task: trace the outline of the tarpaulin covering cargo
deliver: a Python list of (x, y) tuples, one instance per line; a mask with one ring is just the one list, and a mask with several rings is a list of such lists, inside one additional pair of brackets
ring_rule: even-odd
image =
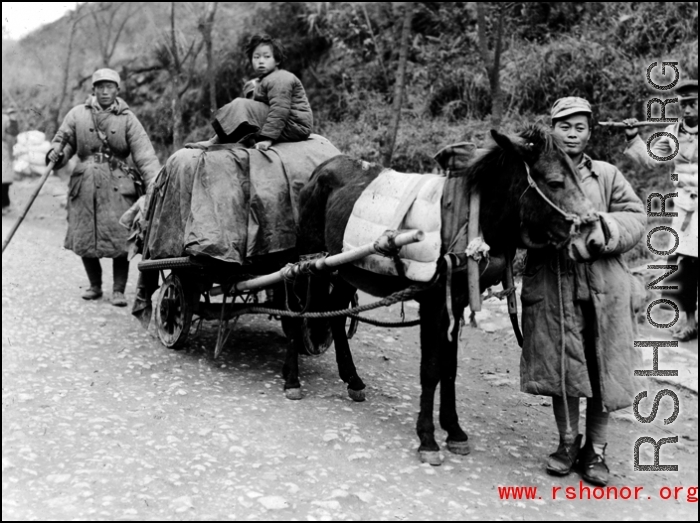
[(307, 141), (276, 144), (266, 151), (246, 148), (239, 144), (213, 145), (206, 147), (181, 149), (170, 157), (157, 181), (152, 203), (154, 208), (146, 239), (144, 259), (162, 259), (186, 255), (211, 257), (223, 261), (244, 264), (251, 258), (295, 248), (296, 242), (296, 225), (298, 217), (298, 197), (300, 191), (318, 165), (340, 153), (328, 140), (313, 133)]

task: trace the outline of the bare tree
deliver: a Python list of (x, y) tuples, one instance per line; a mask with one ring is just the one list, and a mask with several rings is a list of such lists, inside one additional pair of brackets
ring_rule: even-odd
[(60, 119), (63, 108), (68, 92), (68, 86), (70, 74), (70, 68), (73, 51), (74, 40), (78, 25), (88, 14), (84, 12), (86, 3), (78, 3), (76, 8), (71, 15), (70, 20), (70, 30), (68, 42), (65, 54), (61, 92), (57, 106), (55, 110), (54, 127), (57, 130), (60, 124)]
[(405, 88), (405, 75), (408, 53), (411, 24), (414, 11), (414, 7), (412, 2), (404, 2), (404, 13), (401, 37), (399, 60), (394, 90), (392, 121), (387, 131), (387, 135), (383, 160), (385, 165), (390, 166), (393, 155), (401, 116), (401, 110)]
[(190, 89), (196, 73), (196, 59), (201, 51), (204, 41), (193, 37), (189, 39), (181, 32), (176, 29), (176, 2), (171, 2), (170, 23), (170, 31), (164, 35), (156, 49), (157, 59), (162, 67), (169, 72), (171, 83), (171, 104), (173, 123), (172, 132), (174, 149), (182, 148), (184, 137), (184, 130), (182, 97)]
[(139, 2), (97, 2), (93, 3), (89, 3), (90, 9), (89, 13), (93, 21), (91, 35), (95, 38), (100, 55), (103, 67), (109, 67), (112, 59), (127, 23), (137, 12), (141, 10), (144, 4)]
[(500, 86), (500, 60), (502, 52), (503, 31), (505, 22), (505, 13), (511, 4), (505, 3), (498, 3), (496, 8), (498, 12), (497, 25), (493, 54), (490, 50), (486, 30), (488, 5), (484, 2), (477, 2), (478, 37), (480, 52), (486, 68), (492, 95), (492, 128), (499, 129), (503, 114), (503, 103), (502, 94)]
[(212, 114), (216, 111), (217, 107), (216, 99), (215, 64), (214, 64), (212, 35), (218, 2), (204, 2), (204, 11), (199, 19), (198, 28), (202, 35), (207, 63), (206, 76), (209, 98), (209, 109)]

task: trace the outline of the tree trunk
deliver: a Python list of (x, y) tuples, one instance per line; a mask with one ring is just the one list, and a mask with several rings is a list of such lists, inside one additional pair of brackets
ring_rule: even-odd
[(405, 73), (408, 54), (410, 31), (414, 8), (412, 2), (406, 2), (405, 7), (400, 47), (400, 54), (394, 91), (393, 110), (392, 120), (387, 132), (387, 136), (383, 161), (385, 166), (390, 166), (393, 155), (400, 122), (402, 104), (405, 87)]
[(174, 75), (172, 85), (172, 95), (171, 104), (173, 123), (173, 150), (176, 151), (182, 148), (184, 138), (183, 135), (183, 116), (181, 100), (179, 94), (179, 82), (176, 75), (175, 77)]
[(477, 2), (477, 13), (479, 49), (483, 59), (489, 80), (491, 90), (492, 102), (492, 127), (498, 131), (502, 120), (503, 106), (502, 95), (500, 87), (500, 60), (502, 49), (502, 36), (505, 20), (505, 8), (501, 5), (498, 6), (499, 14), (494, 55), (489, 51), (488, 40), (486, 33), (486, 13), (487, 5), (483, 2)]
[(213, 28), (218, 2), (212, 2), (206, 4), (205, 12), (199, 27), (204, 43), (207, 63), (206, 72), (206, 83), (208, 90), (209, 104), (210, 114), (212, 114), (217, 110), (216, 93), (216, 87), (215, 68), (213, 52)]
[(376, 39), (366, 7), (364, 3), (361, 3), (361, 5), (371, 38), (382, 70), (385, 84), (385, 87), (388, 91), (389, 85), (389, 80), (387, 72), (382, 55), (381, 49), (380, 49)]
[(79, 4), (76, 8), (71, 25), (71, 29), (69, 34), (69, 38), (64, 65), (61, 92), (54, 119), (54, 132), (57, 131), (61, 123), (60, 118), (68, 91), (68, 86), (70, 74), (70, 66), (73, 49), (74, 39), (78, 24), (85, 15), (80, 15), (81, 9), (84, 4)]
[(173, 144), (174, 150), (178, 150), (182, 147), (183, 137), (183, 119), (182, 106), (180, 98), (180, 84), (181, 66), (175, 29), (175, 12), (176, 2), (171, 2), (171, 51), (172, 55), (171, 68), (171, 105), (173, 124)]
[(492, 93), (492, 125), (497, 131), (500, 127), (503, 114), (503, 98), (500, 86), (500, 62), (502, 50), (503, 29), (505, 20), (505, 10), (503, 6), (499, 4), (498, 10), (499, 10), (498, 24), (492, 72), (490, 76), (490, 82)]
[(213, 115), (217, 108), (216, 93), (216, 86), (214, 68), (213, 47), (211, 38), (211, 34), (209, 34), (209, 38), (205, 41), (207, 62), (207, 69), (206, 71), (209, 95), (209, 101), (210, 113)]
[(61, 115), (67, 94), (70, 70), (70, 65), (74, 39), (77, 23), (77, 19), (72, 23), (71, 27), (64, 65), (63, 73), (63, 77), (61, 89), (61, 93), (55, 114), (54, 125), (54, 132), (59, 129)]

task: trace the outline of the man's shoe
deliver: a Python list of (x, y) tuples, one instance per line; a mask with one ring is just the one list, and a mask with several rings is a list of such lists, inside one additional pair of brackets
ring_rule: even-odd
[(569, 474), (574, 466), (580, 449), (580, 444), (583, 436), (579, 434), (571, 445), (566, 445), (560, 437), (560, 443), (557, 451), (549, 456), (546, 467), (547, 474), (558, 476), (564, 476)]
[(85, 300), (96, 300), (101, 298), (103, 294), (101, 288), (97, 287), (91, 287), (81, 296)]
[(123, 293), (121, 292), (114, 292), (112, 296), (111, 303), (114, 306), (120, 307), (124, 307), (128, 304), (126, 299)]
[(588, 440), (582, 449), (578, 459), (578, 465), (583, 479), (594, 485), (601, 486), (606, 486), (609, 479), (609, 469), (605, 462), (604, 456), (606, 444), (601, 455), (596, 454), (591, 443), (590, 445)]

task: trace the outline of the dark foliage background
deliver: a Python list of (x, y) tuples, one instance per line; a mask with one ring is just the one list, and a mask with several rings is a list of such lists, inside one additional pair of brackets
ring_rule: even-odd
[[(698, 50), (698, 3), (692, 2), (510, 2), (507, 6), (501, 66), (501, 86), (504, 96), (503, 129), (513, 132), (532, 120), (548, 121), (549, 106), (559, 97), (573, 95), (585, 97), (593, 104), (596, 120), (619, 120), (632, 116), (645, 120), (646, 102), (654, 93), (645, 82), (645, 69), (654, 61), (677, 61), (684, 77), (697, 78)], [(401, 28), (401, 2), (219, 2), (213, 30), (214, 68), (218, 106), (238, 95), (250, 72), (243, 50), (248, 36), (262, 30), (282, 40), (288, 52), (285, 67), (303, 80), (315, 114), (316, 132), (327, 136), (341, 151), (370, 160), (379, 160), (391, 115)], [(434, 171), (433, 153), (448, 143), (469, 139), (483, 146), (490, 130), (491, 91), (478, 44), (476, 2), (415, 2), (407, 70), (407, 84), (393, 165), (398, 170), (419, 172)], [(16, 42), (3, 40), (3, 108), (12, 103), (21, 109), (22, 127), (44, 130), (50, 135), (67, 110), (89, 94), (89, 76), (95, 68), (105, 65), (95, 45), (101, 32), (90, 16), (78, 21), (67, 79), (67, 103), (58, 104), (72, 19), (70, 14)], [(163, 160), (172, 152), (171, 78), (164, 66), (162, 43), (170, 28), (170, 2), (141, 3), (137, 13), (124, 22), (124, 29), (109, 65), (119, 70), (126, 81), (121, 93), (145, 125)], [(590, 148), (591, 156), (618, 164), (643, 198), (652, 190), (668, 188), (667, 173), (642, 171), (623, 158), (624, 134), (596, 126)], [(185, 141), (207, 139), (211, 133), (204, 55), (197, 56), (192, 84), (182, 96)], [(202, 3), (178, 2), (177, 33), (184, 42), (198, 42)], [(121, 3), (99, 2), (92, 7), (115, 11), (114, 24), (128, 11)], [(487, 32), (492, 38), (496, 3), (488, 3)]]

